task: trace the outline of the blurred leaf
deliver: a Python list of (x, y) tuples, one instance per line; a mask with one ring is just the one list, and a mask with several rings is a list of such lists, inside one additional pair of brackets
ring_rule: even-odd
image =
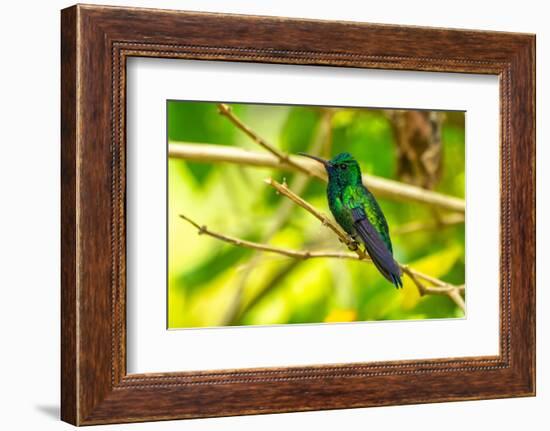
[[(293, 301), (287, 302), (290, 313), (288, 319), (288, 323), (303, 323), (322, 322), (325, 315), (326, 315), (328, 307), (328, 298), (325, 294), (313, 295), (315, 292), (314, 288), (309, 290), (313, 297), (309, 298), (306, 295), (295, 296)], [(303, 301), (306, 297), (308, 300)]]
[[(175, 141), (206, 143), (225, 145), (232, 145), (234, 140), (235, 128), (224, 118), (219, 115), (217, 111), (217, 107), (215, 103), (203, 103), (180, 101), (168, 101), (168, 140)], [(198, 186), (204, 183), (214, 166), (209, 163), (202, 163), (186, 162), (185, 164), (192, 174)]]
[[(226, 119), (219, 114), (215, 103), (203, 103), (179, 101), (168, 101), (168, 139), (172, 141), (178, 141), (199, 142), (222, 145), (231, 145), (236, 131), (234, 126)], [(237, 112), (238, 108), (232, 108)]]
[(332, 120), (332, 124), (334, 128), (342, 128), (349, 127), (353, 122), (356, 116), (357, 111), (352, 109), (344, 109), (336, 112), (333, 116)]
[(293, 107), (290, 111), (280, 135), (280, 144), (281, 148), (290, 153), (295, 153), (301, 151), (305, 152), (310, 148), (312, 140), (315, 134), (320, 116), (319, 112), (309, 107)]
[(262, 303), (263, 299), (267, 296), (272, 295), (277, 295), (276, 290), (284, 286), (286, 278), (294, 271), (296, 267), (300, 265), (304, 261), (296, 259), (291, 259), (287, 262), (281, 263), (271, 276), (271, 277), (267, 279), (259, 291), (255, 292), (252, 299), (249, 300), (247, 304), (248, 312), (244, 312), (244, 316), (240, 316), (240, 325), (247, 320), (247, 316), (250, 312), (254, 313), (255, 306)]
[(192, 294), (196, 292), (202, 287), (207, 286), (209, 281), (230, 268), (234, 269), (235, 265), (243, 258), (250, 255), (252, 250), (234, 246), (223, 246), (216, 252), (213, 251), (211, 255), (206, 258), (198, 265), (183, 273), (176, 279), (176, 283), (184, 288), (187, 292)]
[(436, 190), (459, 197), (464, 198), (465, 194), (465, 172), (464, 168), (465, 164), (465, 135), (464, 128), (459, 128), (445, 121), (442, 131), (444, 167), (442, 180)]
[[(456, 245), (439, 252), (410, 263), (410, 267), (420, 272), (422, 272), (436, 278), (440, 278), (444, 275), (448, 273), (460, 256), (462, 249)], [(421, 297), (415, 284), (408, 276), (404, 276), (403, 280), (402, 299), (401, 304), (404, 309), (411, 309), (417, 304)]]
[(462, 254), (459, 259), (456, 260), (455, 263), (446, 275), (442, 279), (447, 282), (453, 284), (457, 285), (461, 285), (465, 283), (465, 270), (464, 255)]
[(447, 296), (434, 295), (424, 296), (423, 301), (419, 301), (417, 305), (411, 309), (411, 314), (420, 314), (426, 316), (423, 318), (451, 318), (455, 317), (455, 309), (460, 314), (457, 316), (463, 316), (462, 312)]
[(354, 111), (345, 111), (336, 121), (333, 133), (333, 155), (343, 152), (349, 152), (359, 160), (364, 173), (368, 173), (385, 177), (392, 177), (395, 169), (395, 151), (392, 132), (388, 119), (378, 110), (356, 110)]
[[(327, 183), (323, 181), (311, 181), (308, 185), (303, 195), (304, 198), (309, 201), (315, 197), (321, 196), (326, 200), (326, 195)], [(327, 205), (326, 210), (328, 212), (328, 207)], [(325, 209), (321, 208), (323, 211), (325, 211)]]
[(357, 320), (357, 314), (355, 310), (351, 309), (335, 309), (331, 310), (324, 320), (326, 323), (331, 322), (351, 322)]
[[(270, 207), (274, 207), (286, 199), (278, 193), (271, 187), (262, 187), (261, 192), (261, 199), (263, 203), (269, 205)], [(291, 185), (293, 182), (297, 174), (290, 172), (277, 172), (277, 174), (270, 176), (279, 182), (284, 184)]]

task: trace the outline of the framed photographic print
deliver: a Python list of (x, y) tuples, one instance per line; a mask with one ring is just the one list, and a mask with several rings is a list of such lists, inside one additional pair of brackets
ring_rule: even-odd
[(79, 425), (390, 405), (535, 395), (535, 80), (534, 35), (80, 5), (62, 10), (62, 420)]

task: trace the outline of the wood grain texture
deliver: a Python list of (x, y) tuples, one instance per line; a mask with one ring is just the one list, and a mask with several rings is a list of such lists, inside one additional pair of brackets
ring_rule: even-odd
[(77, 253), (76, 248), (76, 129), (76, 64), (77, 60), (76, 43), (76, 8), (71, 8), (62, 15), (61, 30), (61, 138), (62, 142), (61, 155), (61, 251), (62, 258), (61, 277), (62, 288), (61, 293), (61, 312), (62, 316), (61, 337), (61, 418), (74, 424), (77, 420), (77, 408), (78, 402), (76, 377), (78, 373), (77, 354), (76, 350), (77, 342), (76, 257)]
[[(75, 6), (62, 12), (62, 419), (75, 425), (357, 407), (534, 395), (535, 387), (535, 198), (534, 88), (535, 40), (533, 35), (351, 23), (93, 6)], [(257, 369), (126, 375), (125, 308), (126, 287), (125, 234), (125, 140), (126, 58), (136, 56), (210, 60), (494, 74), (500, 76), (501, 134), (501, 206), (500, 355), (495, 357), (442, 358), (430, 360)]]

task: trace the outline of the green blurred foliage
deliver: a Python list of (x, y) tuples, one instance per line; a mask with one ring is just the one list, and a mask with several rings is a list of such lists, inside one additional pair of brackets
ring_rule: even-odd
[[(213, 164), (170, 159), (168, 166), (168, 324), (172, 328), (230, 325), (263, 325), (274, 324), (419, 319), (464, 317), (462, 312), (448, 297), (431, 295), (421, 297), (413, 283), (404, 276), (404, 288), (398, 291), (382, 277), (372, 265), (349, 260), (325, 259), (298, 261), (278, 255), (258, 252), (233, 246), (204, 235), (198, 235), (196, 229), (177, 216), (184, 214), (217, 232), (255, 241), (263, 241), (285, 200), (262, 182), (267, 176), (291, 183), (296, 174), (276, 170), (223, 163)], [(359, 160), (364, 173), (396, 179), (396, 148), (390, 119), (380, 109), (342, 109), (333, 114), (331, 122), (331, 148), (324, 148), (324, 156), (348, 150)], [(396, 259), (430, 275), (455, 284), (463, 284), (465, 275), (465, 233), (463, 224), (426, 230), (392, 236)], [(317, 107), (231, 104), (234, 113), (267, 141), (290, 153), (311, 150), (323, 113)], [(234, 146), (259, 151), (264, 151), (220, 114), (215, 103), (168, 101), (168, 138), (170, 142), (195, 142)], [(445, 113), (442, 131), (443, 155), (443, 175), (436, 190), (452, 196), (465, 197), (465, 149), (464, 112)], [(296, 249), (345, 250), (329, 231), (302, 209), (295, 207), (288, 219), (269, 242), (274, 245)], [(392, 231), (409, 222), (434, 219), (433, 209), (419, 204), (378, 199)], [(303, 195), (322, 212), (328, 213), (324, 183), (312, 179)], [(226, 320), (228, 310), (237, 300), (238, 312), (232, 321)]]

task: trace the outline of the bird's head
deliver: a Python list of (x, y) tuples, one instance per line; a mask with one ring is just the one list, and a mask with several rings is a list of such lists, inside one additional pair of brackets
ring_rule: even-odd
[(303, 153), (298, 153), (303, 156), (311, 158), (323, 164), (327, 172), (330, 181), (334, 181), (343, 186), (351, 184), (361, 184), (361, 172), (360, 167), (357, 161), (350, 153), (345, 152), (337, 155), (330, 160), (326, 160), (319, 157)]

